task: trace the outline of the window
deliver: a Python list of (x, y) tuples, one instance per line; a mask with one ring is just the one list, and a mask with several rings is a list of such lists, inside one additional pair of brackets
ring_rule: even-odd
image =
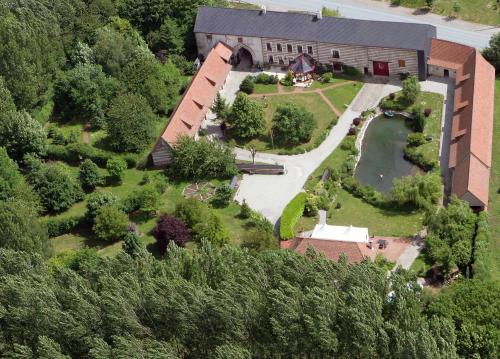
[(269, 63), (272, 64), (274, 63), (274, 59), (272, 55), (270, 56), (269, 57)]
[(272, 44), (271, 43), (267, 43), (267, 51), (272, 51)]
[(307, 53), (312, 55), (313, 53), (313, 47), (311, 46), (307, 46)]
[(284, 65), (284, 60), (281, 56), (277, 58), (279, 59), (278, 60), (279, 64)]
[(279, 43), (276, 45), (277, 49), (278, 52), (282, 52), (282, 45)]
[(402, 68), (406, 67), (406, 63), (405, 60), (399, 60), (398, 63), (399, 67)]
[(243, 38), (242, 37), (238, 37), (238, 41), (239, 43), (243, 43)]
[(294, 62), (294, 58), (291, 57), (289, 58), (288, 59), (289, 64), (293, 64)]
[(288, 53), (292, 53), (293, 51), (293, 46), (291, 44), (287, 44), (287, 49)]
[(332, 55), (332, 59), (333, 58), (337, 59), (340, 58), (340, 54), (338, 50), (333, 50), (331, 51)]
[(302, 45), (297, 45), (297, 51), (298, 53), (302, 53), (303, 52), (303, 48)]
[(212, 34), (207, 34), (206, 37), (207, 41), (211, 42), (212, 40)]

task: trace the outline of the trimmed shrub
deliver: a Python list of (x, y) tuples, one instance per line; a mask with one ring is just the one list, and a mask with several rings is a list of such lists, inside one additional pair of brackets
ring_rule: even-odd
[(113, 181), (120, 182), (121, 182), (124, 176), (127, 165), (126, 161), (120, 157), (113, 157), (115, 158), (111, 158), (107, 161), (106, 168), (109, 174)]
[(424, 115), (425, 117), (429, 117), (432, 113), (432, 109), (430, 108), (426, 108), (424, 111)]
[(107, 241), (118, 240), (122, 239), (128, 233), (129, 220), (127, 214), (117, 207), (107, 205), (100, 208), (94, 220), (93, 231), (99, 238)]
[(85, 217), (79, 216), (71, 216), (73, 217), (57, 218), (51, 218), (43, 222), (46, 226), (49, 237), (50, 238), (56, 237), (70, 232), (76, 228), (79, 225), (85, 221)]
[(390, 100), (394, 100), (396, 96), (395, 93), (391, 93), (390, 92), (389, 97)]
[(245, 77), (241, 84), (240, 85), (240, 91), (241, 91), (247, 94), (252, 94), (254, 90), (254, 80), (253, 76), (252, 76), (248, 75), (250, 76)]
[(417, 147), (411, 147), (408, 145), (404, 150), (404, 157), (409, 161), (420, 167), (422, 169), (427, 172), (431, 171), (439, 166), (439, 164), (437, 160), (433, 158), (426, 157), (423, 153), (419, 152)]
[(93, 221), (95, 217), (99, 211), (101, 207), (108, 205), (115, 205), (118, 201), (117, 197), (113, 193), (109, 192), (101, 191), (103, 192), (96, 192), (90, 195), (87, 202), (86, 207), (87, 211), (86, 213), (86, 217), (88, 221)]
[(278, 77), (273, 75), (269, 75), (265, 73), (261, 73), (254, 78), (254, 82), (260, 84), (277, 84), (278, 82)]
[(222, 184), (216, 188), (215, 193), (211, 201), (211, 204), (215, 207), (219, 208), (223, 208), (227, 207), (230, 203), (232, 199), (233, 195), (233, 191), (230, 186), (226, 184)]
[(415, 133), (410, 133), (407, 138), (407, 146), (412, 147), (417, 147), (422, 145), (426, 143), (427, 142), (424, 134), (422, 133), (417, 132)]
[(99, 169), (97, 165), (90, 159), (85, 159), (80, 166), (79, 171), (79, 178), (81, 185), (83, 189), (89, 192), (93, 191), (97, 186), (101, 186), (104, 182), (103, 176), (99, 173)]
[(66, 146), (58, 145), (49, 145), (47, 149), (46, 158), (50, 160), (57, 160), (69, 163), (70, 164), (79, 164), (82, 160), (89, 159), (101, 167), (105, 167), (108, 159), (112, 157), (111, 153), (95, 148), (87, 144), (77, 143), (73, 143)]
[(327, 84), (327, 83), (331, 83), (333, 80), (333, 76), (331, 72), (328, 72), (324, 74), (322, 78), (322, 83)]
[(284, 240), (292, 239), (295, 235), (294, 228), (298, 221), (301, 217), (303, 215), (307, 199), (307, 193), (301, 192), (294, 197), (288, 204), (285, 208), (281, 217), (280, 224), (280, 238)]
[(353, 125), (358, 126), (361, 124), (361, 118), (358, 117), (353, 120)]
[(248, 219), (252, 215), (252, 211), (248, 204), (247, 204), (246, 200), (243, 200), (242, 204), (241, 204), (239, 216), (242, 219)]
[(283, 86), (293, 86), (293, 78), (294, 80), (293, 74), (289, 71), (285, 77), (280, 81)]
[(490, 279), (490, 271), (485, 262), (485, 258), (488, 254), (489, 244), (491, 236), (488, 220), (488, 216), (487, 212), (481, 212), (478, 217), (476, 233), (474, 241), (473, 257), (472, 272), (473, 277), (478, 279), (485, 280)]

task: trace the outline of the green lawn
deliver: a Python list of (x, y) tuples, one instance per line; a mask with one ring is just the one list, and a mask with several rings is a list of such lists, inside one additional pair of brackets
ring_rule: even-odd
[(253, 93), (256, 94), (276, 93), (278, 92), (278, 85), (276, 84), (261, 84), (255, 83), (254, 85), (254, 89)]
[(337, 110), (343, 112), (349, 105), (362, 87), (363, 83), (358, 82), (354, 82), (354, 83), (327, 90), (324, 91), (324, 94)]
[[(300, 94), (272, 96), (268, 97), (264, 100), (260, 98), (255, 98), (255, 100), (265, 104), (265, 116), (267, 125), (266, 134), (250, 141), (238, 140), (236, 144), (243, 146), (252, 145), (256, 147), (258, 151), (262, 152), (285, 153), (292, 150), (311, 148), (317, 145), (316, 141), (327, 130), (329, 126), (337, 117), (330, 108), (320, 96), (319, 94), (313, 93), (302, 93)], [(272, 119), (278, 105), (290, 102), (304, 107), (313, 114), (316, 121), (317, 126), (313, 133), (312, 138), (309, 142), (292, 148), (282, 147), (276, 146), (273, 148), (269, 130), (270, 131), (272, 124)]]
[(426, 120), (424, 130), (424, 135), (432, 137), (432, 141), (418, 147), (417, 152), (423, 154), (426, 158), (437, 159), (439, 155), (440, 140), (442, 116), (443, 104), (444, 99), (442, 95), (428, 92), (421, 92), (419, 95), (415, 104), (421, 104), (425, 110), (425, 108), (432, 108), (432, 113)]
[[(446, 16), (453, 15), (464, 20), (483, 24), (496, 25), (500, 24), (497, 1), (491, 0), (434, 0), (432, 10), (432, 12)], [(416, 8), (420, 8), (425, 6), (425, 0), (401, 0), (401, 6)], [(453, 5), (455, 1), (460, 5), (460, 10), (456, 13), (452, 13)]]
[(493, 156), (490, 181), (489, 212), (491, 234), (491, 240), (489, 254), (486, 265), (491, 269), (492, 277), (497, 280), (500, 280), (500, 80), (496, 80), (495, 99), (495, 115), (494, 119)]
[(325, 89), (337, 84), (344, 83), (348, 81), (349, 80), (334, 77), (330, 83), (323, 83), (319, 81), (314, 81), (309, 88), (306, 88), (305, 91), (310, 91), (320, 89)]

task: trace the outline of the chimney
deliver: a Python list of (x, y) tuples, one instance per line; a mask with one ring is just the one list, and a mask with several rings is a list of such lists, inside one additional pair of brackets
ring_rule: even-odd
[(261, 5), (261, 12), (259, 12), (263, 15), (265, 15), (267, 13), (267, 9), (265, 5)]
[(316, 15), (316, 19), (319, 20), (321, 20), (323, 16), (322, 15), (322, 10), (318, 10), (320, 11), (317, 11)]

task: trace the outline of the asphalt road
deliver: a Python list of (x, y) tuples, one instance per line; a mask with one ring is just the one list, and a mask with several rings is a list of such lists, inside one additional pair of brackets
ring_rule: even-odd
[(400, 7), (392, 7), (386, 3), (381, 1), (365, 0), (243, 0), (247, 2), (259, 5), (265, 5), (271, 10), (293, 10), (318, 11), (324, 6), (331, 8), (338, 9), (343, 17), (370, 20), (376, 20), (402, 22), (426, 23), (436, 26), (438, 38), (452, 41), (479, 48), (483, 48), (487, 46), (492, 35), (500, 30), (498, 27), (470, 23), (456, 19), (451, 20), (439, 15), (428, 13), (421, 13), (413, 9), (409, 9)]

